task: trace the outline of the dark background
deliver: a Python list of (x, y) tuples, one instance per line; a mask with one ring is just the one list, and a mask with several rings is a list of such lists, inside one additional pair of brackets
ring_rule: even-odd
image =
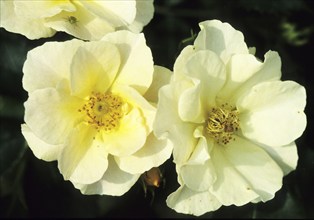
[[(314, 177), (313, 110), (314, 38), (314, 1), (307, 0), (167, 0), (155, 0), (155, 14), (153, 20), (143, 29), (148, 43), (153, 53), (155, 64), (165, 66), (172, 70), (174, 61), (184, 46), (193, 42), (186, 40), (191, 37), (191, 31), (199, 33), (198, 22), (210, 19), (217, 19), (229, 23), (244, 34), (247, 45), (256, 47), (256, 56), (262, 59), (264, 54), (269, 50), (279, 51), (282, 61), (282, 80), (293, 80), (303, 85), (307, 92), (307, 105), (305, 110), (308, 121), (307, 128), (301, 137), (297, 140), (299, 159), (297, 169), (284, 178), (282, 189), (277, 192), (274, 199), (266, 203), (248, 204), (241, 207), (231, 206), (221, 208), (217, 211), (205, 214), (200, 218), (314, 218)], [(166, 181), (165, 188), (161, 187), (155, 190), (155, 196), (153, 200), (150, 192), (145, 198), (141, 182), (136, 183), (131, 190), (121, 197), (101, 196), (94, 195), (90, 196), (82, 195), (79, 190), (75, 189), (69, 181), (64, 181), (62, 176), (58, 171), (56, 162), (46, 162), (36, 158), (26, 144), (20, 130), (20, 125), (23, 121), (24, 108), (23, 103), (27, 98), (27, 94), (22, 87), (22, 68), (26, 57), (27, 51), (48, 41), (65, 41), (73, 38), (65, 33), (57, 33), (54, 37), (32, 41), (21, 35), (7, 32), (0, 27), (0, 209), (0, 217), (153, 217), (190, 218), (194, 216), (179, 214), (167, 207), (165, 201), (168, 195), (178, 188), (174, 166), (171, 158), (161, 167)]]

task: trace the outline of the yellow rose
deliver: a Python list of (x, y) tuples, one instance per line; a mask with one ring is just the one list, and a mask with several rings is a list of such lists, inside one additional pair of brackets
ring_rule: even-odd
[(135, 34), (129, 31), (118, 31), (107, 35), (101, 41), (89, 42), (74, 40), (63, 42), (50, 42), (34, 49), (29, 52), (23, 68), (23, 86), (29, 95), (28, 99), (25, 103), (25, 122), (22, 126), (22, 132), (31, 149), (38, 158), (49, 161), (57, 160), (59, 169), (65, 180), (69, 180), (85, 194), (96, 194), (121, 195), (130, 189), (143, 172), (160, 165), (170, 157), (172, 149), (171, 144), (166, 140), (157, 140), (152, 131), (152, 124), (155, 116), (157, 99), (155, 94), (160, 86), (168, 81), (171, 72), (164, 67), (154, 66), (151, 51), (146, 45), (144, 34)]
[(118, 30), (124, 29), (137, 33), (141, 32), (144, 26), (149, 23), (153, 16), (154, 11), (153, 0), (103, 1), (91, 0), (87, 1), (83, 0), (46, 0), (42, 1), (32, 0), (23, 1), (17, 0), (0, 0), (0, 26), (11, 32), (20, 33), (30, 39), (35, 39), (53, 36), (57, 31), (62, 31), (81, 39), (88, 40), (100, 40), (106, 34)]

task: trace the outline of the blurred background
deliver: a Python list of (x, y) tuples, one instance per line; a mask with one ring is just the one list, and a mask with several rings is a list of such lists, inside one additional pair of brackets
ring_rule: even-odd
[[(174, 61), (184, 46), (192, 43), (191, 36), (199, 31), (198, 22), (210, 19), (217, 19), (229, 23), (244, 34), (247, 45), (256, 47), (256, 56), (263, 60), (264, 54), (269, 50), (279, 51), (282, 61), (282, 80), (293, 80), (303, 85), (307, 92), (307, 105), (305, 110), (308, 121), (307, 129), (297, 141), (299, 159), (297, 169), (284, 178), (282, 189), (277, 192), (274, 199), (266, 203), (250, 204), (239, 207), (233, 206), (223, 207), (216, 211), (200, 216), (200, 218), (314, 218), (314, 161), (313, 108), (314, 82), (313, 78), (314, 70), (314, 1), (310, 0), (161, 0), (155, 0), (155, 14), (153, 20), (143, 29), (148, 45), (152, 50), (155, 64), (165, 66), (172, 70)], [(171, 158), (164, 164), (160, 168), (164, 175), (165, 185), (155, 189), (153, 194), (149, 191), (145, 197), (143, 187), (140, 181), (133, 186), (131, 190), (121, 197), (101, 196), (95, 195), (89, 196), (83, 195), (68, 181), (64, 181), (58, 170), (56, 162), (47, 162), (37, 159), (28, 147), (20, 131), (20, 126), (23, 122), (24, 109), (23, 104), (27, 98), (27, 94), (22, 87), (22, 68), (28, 51), (48, 41), (65, 41), (73, 38), (65, 33), (57, 33), (54, 37), (32, 41), (21, 35), (7, 32), (0, 27), (0, 217), (132, 217), (193, 218), (193, 216), (180, 214), (167, 207), (165, 201), (168, 195), (177, 189), (176, 173)]]

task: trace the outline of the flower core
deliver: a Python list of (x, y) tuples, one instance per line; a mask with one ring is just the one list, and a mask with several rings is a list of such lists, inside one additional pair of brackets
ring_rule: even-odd
[(80, 112), (86, 112), (86, 119), (87, 123), (95, 127), (98, 131), (101, 129), (105, 131), (111, 131), (118, 127), (120, 119), (123, 117), (122, 105), (123, 103), (122, 99), (119, 96), (109, 93), (104, 94), (99, 92), (95, 93), (93, 92), (91, 96), (89, 96), (87, 101), (79, 111)]
[(233, 139), (235, 139), (231, 136), (239, 129), (239, 122), (238, 111), (230, 105), (227, 103), (224, 104), (220, 106), (222, 107), (215, 107), (211, 109), (208, 113), (208, 117), (206, 123), (206, 131), (209, 136), (213, 138), (218, 144), (222, 143), (223, 144), (227, 144)]

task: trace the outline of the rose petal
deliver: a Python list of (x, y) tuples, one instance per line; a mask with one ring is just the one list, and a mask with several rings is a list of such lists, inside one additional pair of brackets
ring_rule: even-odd
[(107, 34), (102, 40), (108, 41), (115, 44), (118, 48), (120, 52), (121, 58), (121, 65), (119, 74), (116, 80), (116, 84), (128, 85), (134, 88), (143, 95), (147, 90), (150, 86), (152, 82), (154, 69), (153, 66), (153, 61), (152, 54), (150, 48), (146, 44), (145, 38), (143, 34), (135, 34), (128, 31), (119, 31)]
[(184, 87), (184, 83), (178, 83), (174, 85), (174, 89), (167, 85), (161, 88), (159, 92), (159, 99), (156, 116), (153, 126), (154, 132), (158, 138), (168, 138), (172, 142), (175, 147), (173, 153), (175, 163), (184, 163), (187, 161), (191, 154), (197, 141), (195, 138), (191, 138), (195, 129), (196, 125), (189, 123), (185, 123), (179, 118), (178, 114), (178, 110), (176, 104), (175, 94), (173, 93), (182, 91), (182, 87)]
[(94, 92), (106, 92), (111, 85), (113, 80), (116, 75), (119, 68), (119, 52), (115, 46), (106, 42), (99, 42), (97, 47), (94, 45), (89, 45), (86, 50), (84, 47), (80, 47), (77, 51), (73, 58), (73, 61), (71, 67), (71, 86), (72, 94), (80, 97), (85, 98), (89, 96)]
[(298, 156), (297, 147), (295, 143), (296, 142), (293, 142), (287, 145), (276, 147), (272, 147), (264, 145), (261, 146), (276, 162), (281, 168), (283, 171), (285, 176), (286, 175), (296, 169), (298, 161)]
[(286, 82), (277, 81), (275, 82), (267, 82), (259, 84), (252, 88), (250, 92), (238, 100), (237, 107), (240, 113), (240, 125), (243, 135), (248, 138), (260, 143), (271, 146), (279, 146), (286, 145), (292, 142), (302, 134), (306, 126), (306, 117), (303, 111), (306, 103), (306, 95), (304, 87), (293, 81), (284, 81)]
[(115, 27), (117, 27), (125, 25), (132, 23), (135, 18), (136, 14), (136, 4), (135, 0), (121, 1), (97, 1), (93, 0), (95, 1), (80, 1), (83, 5), (86, 8), (94, 14), (109, 22)]
[(148, 133), (145, 123), (145, 120), (141, 114), (139, 109), (134, 108), (120, 120), (120, 124), (117, 130), (109, 132), (102, 132), (103, 141), (106, 151), (111, 154), (117, 156), (126, 156), (130, 155), (134, 153), (144, 146)]
[(217, 145), (213, 149), (211, 156), (215, 169), (216, 169), (217, 179), (211, 191), (223, 205), (229, 205), (233, 204), (239, 206), (243, 205), (259, 197), (264, 201), (272, 199), (277, 191), (281, 188), (282, 184), (283, 173), (278, 165), (273, 160), (263, 149), (248, 141), (240, 137), (236, 137), (235, 141), (231, 141), (228, 145), (224, 146)]
[(186, 66), (187, 62), (192, 56), (196, 52), (193, 46), (192, 45), (188, 45), (181, 51), (179, 55), (175, 61), (173, 70), (173, 76), (174, 80), (180, 80), (186, 78), (187, 70)]
[(201, 84), (200, 80), (193, 80), (195, 85), (190, 88), (185, 90), (179, 98), (178, 107), (178, 112), (181, 119), (186, 122), (199, 123), (200, 123), (204, 122), (205, 118), (203, 103), (201, 100)]
[(106, 34), (115, 31), (115, 29), (112, 24), (108, 21), (102, 19), (89, 11), (83, 6), (77, 2), (73, 2), (76, 8), (75, 12), (63, 11), (59, 13), (54, 16), (46, 18), (45, 25), (59, 31), (63, 31), (72, 35), (78, 38), (86, 40), (99, 40)]
[(138, 33), (142, 31), (143, 27), (144, 26), (150, 22), (153, 17), (154, 13), (154, 9), (153, 0), (146, 0), (144, 1), (140, 0), (136, 0), (136, 12), (137, 10), (136, 16), (134, 20), (127, 28), (133, 32)]
[(149, 88), (144, 95), (144, 98), (149, 101), (157, 104), (158, 100), (158, 93), (160, 88), (165, 85), (169, 83), (172, 72), (168, 69), (164, 67), (155, 65), (154, 68), (153, 80), (152, 83)]
[[(16, 5), (18, 2), (18, 5), (26, 1), (0, 1), (0, 7), (1, 11), (0, 16), (0, 26), (11, 32), (15, 33), (19, 33), (24, 35), (30, 39), (37, 39), (43, 37), (48, 37), (52, 36), (57, 32), (52, 29), (45, 26), (44, 22), (44, 18), (36, 16), (30, 15), (30, 11), (22, 12), (25, 10), (20, 10), (16, 11)], [(21, 12), (28, 13), (28, 16), (21, 16)], [(31, 10), (36, 12), (37, 10)], [(19, 7), (22, 9), (24, 7)]]
[(52, 161), (57, 160), (58, 156), (59, 153), (63, 146), (64, 145), (54, 145), (48, 144), (37, 137), (30, 129), (26, 124), (21, 124), (21, 129), (22, 133), (26, 140), (30, 148), (36, 157), (43, 160), (48, 161)]
[[(23, 87), (26, 91), (31, 92), (37, 89), (52, 87), (56, 88), (59, 82), (65, 79), (68, 82), (70, 78), (70, 65), (72, 61), (73, 56), (80, 45), (82, 45), (82, 41), (74, 39), (74, 40), (64, 42), (61, 44), (57, 42), (48, 42), (41, 46), (31, 50), (28, 52), (26, 60), (23, 67)], [(63, 58), (61, 60), (59, 55), (62, 54)]]
[(172, 145), (169, 141), (165, 140), (157, 140), (155, 136), (151, 133), (148, 137), (144, 146), (138, 151), (132, 155), (124, 157), (114, 157), (116, 162), (120, 168), (122, 170), (129, 173), (134, 174), (143, 173), (153, 167), (157, 167), (164, 163), (171, 156), (172, 150)]
[(194, 43), (196, 50), (210, 50), (214, 52), (226, 63), (227, 63), (231, 55), (236, 53), (241, 54), (248, 54), (248, 49), (246, 43), (244, 42), (244, 38), (243, 34), (239, 31), (235, 30), (231, 25), (227, 23), (223, 23), (218, 20), (211, 20), (205, 21), (199, 23), (201, 30), (196, 38)]
[(45, 142), (52, 145), (56, 145), (64, 143), (64, 142), (76, 124), (80, 120), (81, 116), (77, 110), (81, 108), (83, 101), (74, 97), (71, 97), (65, 94), (60, 94), (56, 89), (50, 88), (45, 89), (37, 90), (31, 93), (28, 99), (24, 104), (25, 108), (25, 115), (24, 120), (28, 126), (36, 136)]
[(214, 145), (214, 144), (213, 140), (209, 139), (206, 139), (203, 135), (203, 126), (200, 126), (196, 128), (193, 135), (196, 138), (198, 138), (198, 142), (189, 159), (187, 162), (187, 164), (191, 165), (195, 165), (204, 164), (209, 158), (210, 160), (210, 155), (209, 153)]
[(107, 195), (116, 196), (120, 196), (127, 192), (136, 182), (140, 176), (140, 174), (137, 174), (133, 175), (120, 170), (113, 158), (109, 156), (108, 159), (109, 163), (108, 168), (103, 176), (101, 180), (100, 180), (95, 183), (87, 185), (85, 184), (73, 183), (76, 188), (80, 189), (83, 194), (92, 195), (90, 194)]
[(231, 57), (227, 67), (228, 69), (228, 79), (225, 85), (221, 91), (218, 96), (226, 101), (231, 102), (235, 102), (232, 100), (236, 100), (244, 94), (245, 94), (255, 85), (262, 82), (269, 81), (279, 80), (281, 77), (281, 61), (279, 56), (277, 52), (272, 51), (268, 51), (265, 55), (265, 59), (264, 63), (257, 60), (253, 55), (249, 54), (237, 54)]
[(147, 134), (151, 132), (152, 128), (152, 126), (156, 111), (156, 108), (147, 101), (138, 91), (131, 87), (123, 85), (117, 85), (113, 86), (111, 92), (123, 98), (127, 103), (133, 107), (138, 108), (139, 108), (143, 116), (144, 122), (143, 120), (143, 125), (147, 127)]
[(216, 172), (211, 160), (207, 160), (204, 164), (190, 165), (191, 164), (183, 165), (181, 168), (179, 172), (181, 176), (184, 183), (185, 184), (186, 184), (189, 189), (197, 191), (202, 191), (209, 190), (209, 189), (216, 180)]
[(200, 123), (204, 122), (205, 118), (205, 114), (204, 110), (216, 105), (216, 96), (218, 92), (223, 86), (225, 82), (226, 76), (226, 72), (223, 64), (219, 57), (216, 56), (213, 52), (209, 51), (199, 51), (192, 55), (190, 59), (187, 60), (186, 69), (186, 75), (192, 78), (194, 82), (194, 86), (182, 92), (182, 94), (179, 99), (179, 114), (181, 118), (185, 121)]
[(48, 0), (44, 1), (14, 1), (15, 10), (18, 15), (25, 18), (33, 18), (31, 19), (49, 17), (57, 14), (64, 10), (67, 11), (74, 11), (76, 10), (75, 6), (70, 2), (72, 1), (59, 1)]
[(167, 205), (171, 208), (175, 210), (180, 213), (189, 214), (199, 216), (207, 212), (214, 211), (221, 207), (221, 203), (208, 191), (199, 192), (191, 190), (189, 188), (185, 186), (181, 186), (181, 187), (171, 194), (168, 197), (166, 201)]
[(72, 132), (70, 137), (66, 143), (64, 148), (58, 160), (58, 166), (60, 170), (64, 177), (64, 179), (83, 184), (90, 184), (95, 182), (101, 179), (104, 173), (107, 169), (108, 163), (107, 157), (108, 155), (102, 143), (95, 138), (97, 131), (91, 127), (87, 124), (81, 123)]

